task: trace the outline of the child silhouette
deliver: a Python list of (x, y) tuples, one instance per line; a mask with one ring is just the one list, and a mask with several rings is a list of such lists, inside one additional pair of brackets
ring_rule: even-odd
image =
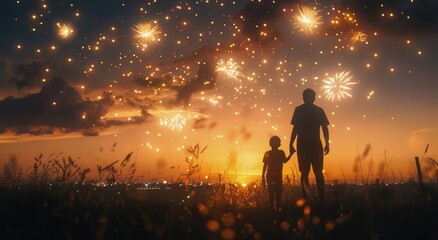
[[(263, 162), (264, 163), (262, 173), (262, 185), (264, 189), (267, 185), (269, 197), (270, 208), (274, 210), (278, 210), (280, 209), (282, 190), (282, 174), (283, 164), (287, 162), (291, 158), (292, 154), (290, 154), (287, 158), (284, 151), (279, 149), (281, 144), (281, 140), (278, 136), (274, 136), (270, 138), (269, 144), (272, 149), (264, 153)], [(267, 184), (266, 185), (265, 176), (266, 175)], [(275, 199), (275, 205), (273, 204)]]

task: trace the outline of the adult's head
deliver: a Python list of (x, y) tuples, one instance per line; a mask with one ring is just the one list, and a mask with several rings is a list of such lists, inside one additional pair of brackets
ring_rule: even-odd
[(309, 88), (308, 88), (303, 91), (303, 99), (304, 103), (309, 104), (313, 104), (315, 100), (316, 96), (316, 94), (314, 90)]

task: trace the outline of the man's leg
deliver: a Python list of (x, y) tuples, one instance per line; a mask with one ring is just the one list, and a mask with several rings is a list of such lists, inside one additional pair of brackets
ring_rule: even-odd
[(309, 194), (309, 180), (308, 175), (309, 177), (309, 173), (308, 171), (306, 172), (301, 172), (301, 184), (303, 196), (304, 199), (307, 199)]
[(269, 190), (269, 196), (268, 194), (269, 198), (269, 204), (271, 209), (273, 210), (274, 208), (274, 195), (275, 191), (271, 190)]
[(324, 191), (325, 183), (323, 173), (323, 156), (322, 149), (321, 147), (321, 152), (315, 162), (312, 163), (312, 165), (313, 171), (315, 175), (318, 193), (318, 196), (321, 203), (324, 203)]
[(276, 193), (276, 210), (279, 210), (281, 207), (282, 191), (280, 190), (279, 189)]
[(322, 171), (314, 171), (317, 185), (319, 199), (321, 203), (324, 202), (325, 199), (323, 198), (325, 197), (324, 190), (325, 183), (324, 181), (324, 177)]

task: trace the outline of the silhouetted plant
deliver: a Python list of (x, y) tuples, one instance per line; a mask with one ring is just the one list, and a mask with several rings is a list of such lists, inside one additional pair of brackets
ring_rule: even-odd
[(201, 169), (200, 160), (202, 159), (201, 156), (207, 148), (207, 146), (206, 146), (201, 150), (200, 146), (201, 145), (197, 144), (194, 146), (190, 146), (186, 148), (186, 150), (188, 154), (185, 158), (185, 162), (188, 164), (187, 168), (187, 172), (182, 174), (178, 177), (177, 182), (182, 178), (183, 178), (183, 182), (186, 189), (187, 190), (188, 190), (188, 186), (192, 178), (192, 177), (195, 173), (199, 173)]
[[(132, 182), (134, 179), (136, 171), (136, 166), (135, 162), (131, 163), (130, 162), (131, 157), (134, 152), (129, 152), (125, 157), (120, 163), (117, 169), (115, 164), (119, 162), (119, 160), (117, 160), (108, 165), (104, 167), (98, 164), (97, 167), (98, 172), (100, 181), (108, 184), (118, 182)], [(125, 175), (124, 172), (125, 168), (127, 168), (127, 172)]]
[(62, 153), (49, 155), (49, 156), (45, 162), (42, 153), (38, 156), (34, 157), (34, 161), (33, 170), (29, 176), (31, 183), (35, 184), (39, 184), (56, 183), (60, 184), (77, 182), (82, 183), (86, 180), (86, 175), (90, 172), (89, 168), (82, 169), (78, 164), (77, 161), (79, 158), (74, 159), (70, 157), (62, 157)]

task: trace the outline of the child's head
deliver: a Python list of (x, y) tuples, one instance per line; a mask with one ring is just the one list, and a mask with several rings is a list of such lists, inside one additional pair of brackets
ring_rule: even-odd
[(269, 144), (272, 148), (276, 148), (280, 147), (281, 143), (281, 139), (277, 136), (272, 136), (270, 139)]

